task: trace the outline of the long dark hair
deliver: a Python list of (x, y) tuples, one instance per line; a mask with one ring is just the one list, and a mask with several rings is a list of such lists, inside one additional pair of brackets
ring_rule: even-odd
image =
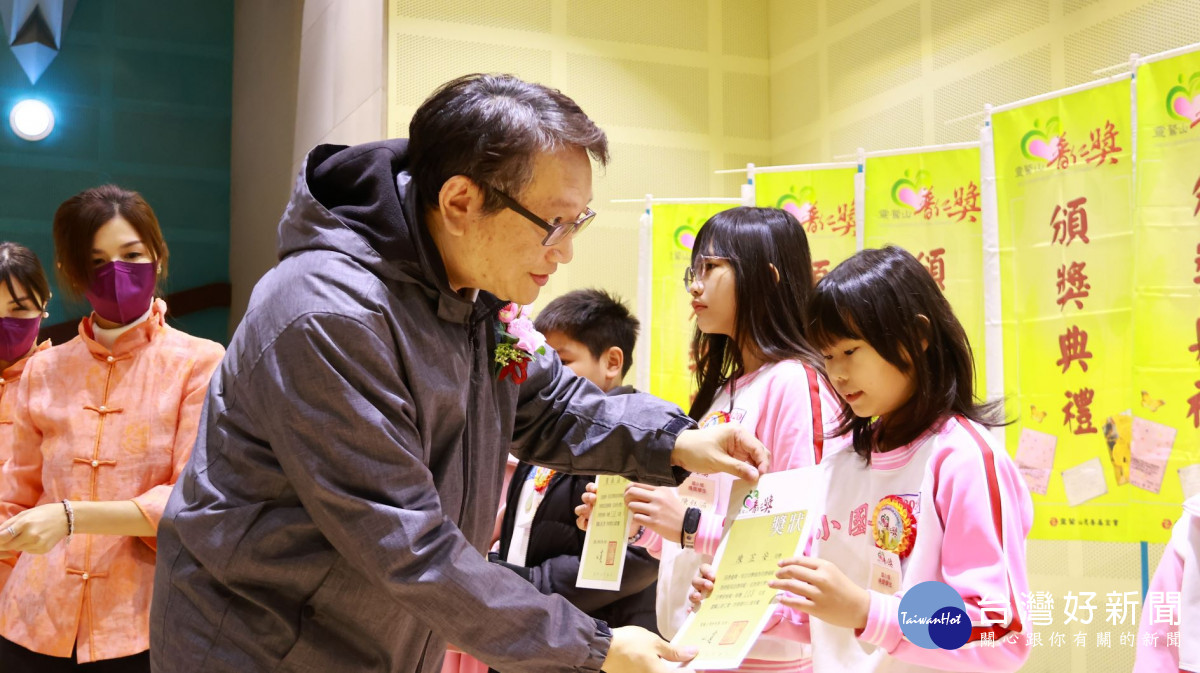
[[(699, 230), (692, 251), (692, 264), (701, 254), (728, 258), (735, 280), (736, 313), (733, 339), (725, 335), (703, 333), (696, 327), (691, 349), (696, 359), (696, 376), (698, 391), (688, 414), (697, 420), (706, 413), (721, 386), (743, 374), (742, 345), (750, 345), (765, 364), (798, 358), (819, 367), (820, 359), (805, 337), (806, 309), (813, 286), (811, 259), (804, 229), (792, 215), (780, 209), (740, 207), (714, 214)], [(771, 265), (778, 271), (778, 282)]]
[(946, 415), (960, 414), (985, 426), (1003, 425), (1002, 400), (984, 403), (974, 397), (974, 359), (966, 333), (929, 272), (909, 252), (897, 247), (862, 250), (839, 265), (818, 283), (811, 299), (807, 335), (816, 349), (825, 350), (841, 339), (864, 340), (888, 362), (913, 378), (916, 386), (912, 397), (884, 423), (855, 416), (847, 403), (842, 402), (842, 417), (833, 437), (852, 433), (854, 450), (869, 463), (871, 450), (890, 450), (912, 442)]

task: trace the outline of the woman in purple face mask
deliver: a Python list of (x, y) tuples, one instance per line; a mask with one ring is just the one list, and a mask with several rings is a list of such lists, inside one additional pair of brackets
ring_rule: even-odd
[[(12, 456), (14, 404), (18, 383), (30, 356), (51, 346), (48, 340), (38, 344), (36, 340), (42, 319), (46, 316), (45, 307), (50, 297), (49, 285), (42, 266), (35, 253), (22, 245), (10, 242), (0, 242), (0, 470)], [(8, 564), (0, 563), (0, 591), (6, 583), (12, 568)]]
[(0, 668), (6, 673), (74, 671), (149, 671), (149, 610), (154, 571), (157, 527), (168, 496), (192, 449), (209, 378), (223, 355), (221, 345), (183, 333), (165, 324), (166, 303), (155, 297), (158, 282), (166, 276), (168, 252), (154, 212), (139, 194), (111, 185), (86, 190), (64, 202), (56, 212), (53, 227), (60, 289), (75, 298), (85, 297), (94, 311), (81, 321), (77, 338), (30, 359), (16, 389), (12, 418), (12, 456), (0, 476), (0, 556), (16, 556), (16, 564), (0, 595)]

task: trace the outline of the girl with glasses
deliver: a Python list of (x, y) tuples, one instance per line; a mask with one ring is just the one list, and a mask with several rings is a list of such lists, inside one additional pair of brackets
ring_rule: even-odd
[[(804, 335), (806, 308), (814, 284), (806, 233), (793, 216), (780, 209), (740, 207), (716, 214), (699, 229), (685, 280), (697, 321), (693, 341), (698, 389), (689, 413), (702, 427), (735, 422), (750, 428), (771, 451), (771, 470), (778, 471), (814, 465), (833, 449), (822, 435), (839, 424), (837, 400), (821, 373), (819, 357)], [(720, 475), (694, 474), (677, 489), (632, 484), (625, 495), (634, 523), (655, 532), (646, 546), (661, 555), (656, 612), (663, 637), (673, 638), (687, 616), (691, 583), (701, 565), (709, 563), (720, 541), (732, 480)], [(763, 634), (738, 670), (795, 671), (807, 666), (810, 648), (800, 643)], [(585, 519), (595, 498), (588, 494), (578, 512)]]

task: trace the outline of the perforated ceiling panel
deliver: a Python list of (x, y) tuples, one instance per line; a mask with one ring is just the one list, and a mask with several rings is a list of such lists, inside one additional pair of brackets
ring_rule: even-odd
[(1069, 14), (1101, 2), (1101, 0), (1063, 0), (1063, 7), (1064, 13)]
[[(710, 152), (706, 150), (678, 148), (620, 142), (612, 142), (610, 146), (611, 164), (594, 183), (598, 193), (602, 187), (605, 193), (635, 198), (651, 193), (663, 196), (683, 196), (696, 195), (696, 186), (706, 184), (711, 170), (716, 170), (710, 164)], [(611, 205), (599, 202), (596, 209), (611, 208)], [(640, 204), (633, 207), (640, 212)]]
[(769, 52), (768, 8), (766, 3), (747, 3), (740, 0), (722, 0), (722, 47), (724, 52), (728, 54), (762, 58), (768, 57)]
[(872, 9), (878, 9), (878, 5), (885, 4), (880, 0), (838, 0), (826, 3), (827, 26), (832, 26)]
[(758, 105), (757, 102), (769, 99), (769, 77), (765, 75), (752, 75), (741, 73), (725, 73), (723, 84), (724, 88), (723, 95), (725, 135), (734, 137), (770, 140), (770, 107)]
[[(1099, 78), (1093, 71), (1127, 61), (1131, 52), (1146, 55), (1200, 41), (1200, 0), (889, 0), (881, 2), (832, 0), (807, 3), (802, 16), (795, 10), (799, 3), (776, 0), (770, 3), (771, 49), (771, 139), (774, 161), (793, 154), (796, 147), (822, 140), (827, 146), (821, 162), (859, 146), (874, 150), (977, 139), (984, 103), (1003, 104)], [(813, 17), (823, 17), (826, 28), (807, 38)], [(801, 91), (814, 102), (798, 115)], [(974, 114), (973, 118), (946, 126), (948, 120)], [(880, 110), (895, 110), (896, 116), (881, 115)], [(792, 41), (790, 34), (807, 36)]]
[(768, 42), (771, 55), (775, 56), (790, 49), (806, 46), (810, 41), (817, 37), (820, 25), (817, 19), (822, 0), (771, 0), (769, 4), (769, 25)]
[(982, 118), (967, 120), (948, 125), (944, 122), (981, 111), (985, 105), (1020, 100), (1052, 90), (1051, 47), (1047, 45), (951, 82), (933, 92), (935, 141), (939, 143), (978, 140), (978, 125)]
[(502, 2), (479, 2), (475, 0), (393, 0), (393, 16), (524, 30), (549, 31), (551, 27), (551, 12), (552, 0), (506, 0)]
[[(829, 93), (831, 110), (844, 108), (888, 90), (897, 88), (914, 81), (921, 76), (921, 44), (919, 40), (904, 39), (903, 35), (920, 35), (920, 7), (918, 2), (879, 19), (864, 28), (836, 41), (830, 46), (828, 64), (830, 79)], [(909, 90), (909, 96), (916, 91)]]
[(921, 144), (923, 136), (922, 111), (922, 98), (914, 98), (903, 103), (880, 111), (840, 127), (834, 128), (831, 134), (830, 152), (834, 155), (842, 155), (853, 154), (859, 146), (867, 149), (891, 147), (909, 147)]
[(1044, 25), (1049, 21), (1049, 0), (1009, 0), (1002, 2), (991, 0), (931, 0), (933, 63), (935, 67), (950, 67), (963, 58), (999, 44)]
[[(1090, 81), (1096, 78), (1093, 70), (1126, 62), (1131, 53), (1146, 55), (1200, 41), (1200, 3), (1196, 0), (1157, 0), (1134, 7), (1095, 24), (1084, 26), (1070, 26), (1064, 39), (1064, 52), (1066, 84), (1070, 85)], [(1126, 8), (1134, 3), (1125, 3)]]
[(708, 20), (707, 3), (690, 0), (606, 0), (601, 2), (593, 1), (566, 1), (566, 29), (568, 34), (577, 37), (659, 46), (704, 50), (708, 48)]
[(768, 0), (595, 0), (517, 0), (491, 4), (456, 0), (389, 0), (388, 127), (393, 135), (403, 136), (415, 108), (441, 83), (466, 72), (510, 72), (560, 89), (575, 100), (608, 134), (612, 159), (607, 169), (596, 168), (593, 206), (600, 215), (578, 245), (574, 262), (561, 268), (539, 298), (539, 303), (581, 286), (615, 289), (636, 306), (637, 227), (643, 205), (610, 203), (613, 198), (639, 199), (649, 192), (661, 197), (736, 196), (742, 177), (713, 175), (715, 169), (769, 161), (770, 114)]
[(574, 54), (567, 55), (567, 77), (564, 86), (588, 113), (604, 123), (666, 130), (705, 133), (709, 130), (709, 90), (708, 69), (638, 60)]
[(821, 97), (819, 57), (816, 53), (775, 73), (772, 78), (770, 119), (773, 139), (782, 137), (787, 133), (807, 126), (819, 120), (821, 108)]
[(396, 44), (394, 67), (408, 74), (393, 80), (398, 102), (404, 105), (417, 106), (441, 84), (458, 76), (481, 71), (510, 73), (534, 81), (549, 81), (551, 73), (551, 51), (410, 34), (395, 35)]

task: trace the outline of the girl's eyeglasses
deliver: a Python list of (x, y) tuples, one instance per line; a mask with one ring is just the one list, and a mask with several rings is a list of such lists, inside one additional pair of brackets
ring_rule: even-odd
[(698, 255), (691, 266), (685, 270), (683, 279), (686, 291), (690, 292), (693, 284), (697, 282), (702, 286), (706, 280), (713, 267), (715, 262), (723, 261), (727, 262), (733, 259), (728, 257), (705, 255)]

